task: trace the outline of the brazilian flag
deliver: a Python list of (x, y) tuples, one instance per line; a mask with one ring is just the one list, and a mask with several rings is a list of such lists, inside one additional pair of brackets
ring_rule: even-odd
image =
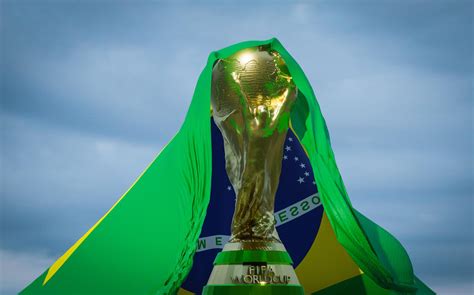
[(235, 195), (225, 172), (224, 154), (222, 137), (210, 114), (210, 99), (212, 67), (217, 59), (227, 57), (244, 48), (266, 45), (279, 53), (285, 61), (299, 91), (297, 99), (292, 109), (290, 127), (285, 143), (280, 182), (275, 201), (275, 216), (279, 235), (292, 258), (298, 278), (308, 294), (435, 294), (415, 276), (408, 254), (394, 237), (353, 208), (340, 175), (330, 143), (329, 133), (310, 84), (300, 67), (276, 38), (264, 41), (246, 41), (211, 53), (197, 83), (191, 104), (183, 124), (178, 132), (128, 190), (101, 219), (41, 275), (20, 293), (26, 294), (199, 294), (206, 283), (215, 257), (229, 238)]

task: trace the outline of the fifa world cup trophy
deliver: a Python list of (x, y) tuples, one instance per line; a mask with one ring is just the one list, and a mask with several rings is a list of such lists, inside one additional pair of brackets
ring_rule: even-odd
[(218, 60), (213, 67), (211, 100), (214, 120), (223, 135), (225, 152), (226, 170), (236, 194), (236, 204), (232, 222), (230, 240), (216, 258), (213, 269), (203, 294), (303, 294), (303, 290), (296, 276), (291, 259), (281, 241), (275, 228), (274, 209), (275, 195), (278, 187), (282, 164), (283, 147), (289, 124), (291, 108), (296, 99), (298, 90), (295, 85), (282, 57), (276, 52), (267, 47), (261, 46), (242, 50), (227, 58)]

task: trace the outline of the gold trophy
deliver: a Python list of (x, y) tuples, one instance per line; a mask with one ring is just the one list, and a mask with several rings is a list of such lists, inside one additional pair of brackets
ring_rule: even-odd
[(218, 60), (213, 67), (211, 100), (214, 120), (223, 135), (225, 152), (226, 170), (236, 194), (236, 205), (232, 222), (230, 240), (216, 258), (213, 269), (203, 294), (304, 294), (303, 289), (296, 276), (291, 259), (281, 241), (275, 228), (274, 209), (275, 194), (278, 186), (282, 163), (283, 147), (289, 125), (291, 108), (297, 96), (297, 89), (282, 57), (276, 52), (265, 46), (243, 49), (227, 58)]

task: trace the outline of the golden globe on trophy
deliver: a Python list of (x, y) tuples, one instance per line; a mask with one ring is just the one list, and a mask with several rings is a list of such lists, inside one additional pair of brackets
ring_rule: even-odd
[(231, 236), (229, 241), (215, 259), (213, 270), (202, 294), (305, 294), (296, 276), (291, 259), (281, 241), (275, 228), (274, 209), (275, 194), (278, 187), (282, 164), (283, 146), (289, 125), (291, 108), (297, 96), (297, 89), (282, 57), (265, 45), (241, 50), (227, 58), (218, 60), (213, 66), (211, 98), (213, 119), (221, 132), (224, 140), (226, 170), (236, 194), (236, 203), (231, 228)]

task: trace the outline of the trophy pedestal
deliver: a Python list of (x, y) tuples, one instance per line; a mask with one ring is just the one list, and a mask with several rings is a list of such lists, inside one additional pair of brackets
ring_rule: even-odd
[(246, 243), (227, 243), (222, 251), (217, 256), (214, 262), (214, 267), (207, 284), (203, 290), (203, 295), (214, 295), (253, 294), (258, 295), (263, 294), (267, 295), (274, 294), (304, 295), (304, 291), (298, 280), (292, 265), (292, 260), (281, 243), (258, 243), (248, 242)]

